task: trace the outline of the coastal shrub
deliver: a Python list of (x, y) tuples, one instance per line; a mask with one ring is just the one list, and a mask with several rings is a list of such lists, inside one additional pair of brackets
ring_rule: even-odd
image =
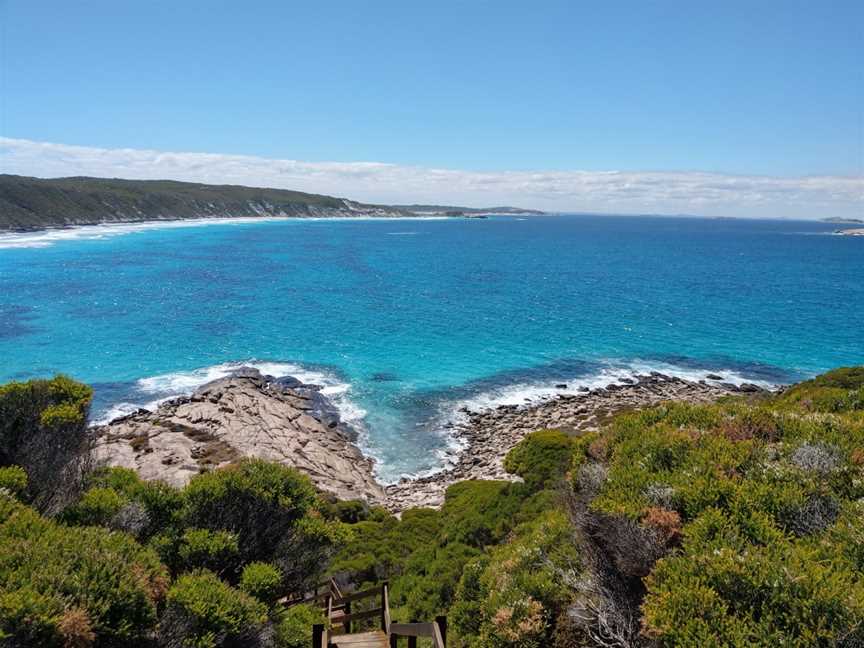
[[(80, 499), (69, 506), (62, 512), (62, 519), (69, 524), (84, 525), (97, 525), (129, 533), (146, 544), (155, 534), (170, 535), (178, 539), (182, 529), (183, 496), (181, 491), (162, 482), (141, 480), (134, 471), (124, 468), (101, 468), (88, 475), (86, 482), (89, 486)], [(172, 568), (176, 566), (166, 553), (163, 558)]]
[(142, 641), (155, 624), (157, 607), (167, 587), (167, 573), (154, 553), (140, 546), (128, 535), (94, 527), (69, 527), (42, 517), (35, 510), (0, 495), (0, 635), (9, 645), (57, 647), (72, 645), (86, 645), (85, 640), (104, 646)]
[(405, 571), (405, 564), (410, 555), (418, 548), (437, 544), (440, 527), (440, 512), (432, 509), (418, 508), (406, 510), (399, 519), (389, 516), (380, 521), (363, 521), (352, 525), (352, 538), (335, 557), (330, 569), (332, 576), (348, 575), (359, 587), (389, 579), (395, 585), (394, 578)]
[(371, 509), (367, 502), (360, 500), (348, 500), (346, 501), (338, 500), (330, 506), (330, 512), (331, 516), (343, 522), (352, 524), (366, 520), (370, 517)]
[(864, 410), (864, 367), (846, 367), (834, 370), (810, 380), (798, 384), (788, 389), (773, 401), (779, 406), (790, 406), (803, 409), (810, 412), (832, 413), (851, 412)]
[(246, 565), (243, 569), (240, 580), (240, 589), (250, 595), (267, 604), (273, 604), (283, 594), (282, 587), (282, 575), (276, 567), (266, 563), (254, 562)]
[(548, 511), (533, 521), (517, 527), (509, 541), (493, 549), (488, 558), (475, 562), (466, 568), (458, 587), (452, 618), (456, 632), (466, 646), (496, 648), (540, 648), (551, 645), (555, 620), (572, 597), (574, 585), (581, 571), (578, 553), (575, 547), (574, 530), (566, 514), (561, 511)]
[(23, 499), (41, 512), (56, 512), (76, 496), (91, 462), (87, 421), (92, 395), (91, 388), (60, 374), (52, 379), (10, 383), (0, 386), (0, 466), (18, 465), (28, 474), (28, 483), (22, 494)]
[(540, 490), (560, 481), (570, 464), (574, 448), (573, 438), (557, 430), (541, 430), (528, 435), (507, 453), (504, 462), (504, 467), (509, 473), (519, 475), (528, 487), (533, 490)]
[(459, 542), (472, 546), (479, 547), (498, 542), (514, 524), (514, 519), (528, 493), (522, 485), (499, 481), (468, 480), (452, 484), (446, 491), (444, 503), (441, 510), (441, 541), (446, 542)]
[(818, 552), (804, 543), (778, 539), (769, 545), (753, 546), (743, 553), (730, 548), (702, 551), (695, 547), (685, 555), (662, 559), (647, 581), (649, 592), (644, 605), (646, 631), (662, 645), (790, 645), (837, 645), (854, 633), (861, 639), (860, 627), (864, 612), (864, 588), (859, 575), (822, 559)]
[(18, 497), (26, 490), (28, 479), (26, 471), (19, 466), (6, 466), (0, 468), (0, 496), (4, 493)]
[(166, 599), (166, 609), (160, 621), (159, 629), (160, 645), (174, 645), (198, 648), (214, 648), (222, 646), (259, 646), (268, 620), (266, 607), (263, 603), (223, 582), (212, 572), (201, 570), (181, 576), (169, 589)]
[[(588, 537), (599, 542), (605, 561), (628, 586), (627, 594), (638, 602), (645, 587), (641, 622), (646, 639), (657, 646), (706, 645), (860, 645), (864, 640), (864, 525), (862, 521), (864, 486), (864, 422), (859, 402), (864, 370), (857, 368), (838, 371), (755, 401), (732, 399), (709, 405), (666, 404), (620, 416), (599, 435), (603, 446), (583, 460), (571, 480), (576, 491), (587, 499), (587, 512), (580, 517)], [(589, 468), (592, 458), (605, 468), (605, 480), (601, 468)]]
[(280, 612), (277, 618), (275, 640), (277, 648), (307, 648), (312, 645), (312, 626), (318, 624), (328, 625), (324, 613), (320, 608), (302, 604), (295, 605)]
[(346, 528), (341, 523), (325, 519), (320, 513), (318, 496), (309, 478), (288, 467), (259, 460), (244, 460), (235, 464), (194, 477), (183, 491), (185, 501), (184, 518), (186, 524), (195, 528), (227, 532), (236, 537), (240, 563), (267, 562), (277, 565), (282, 572), (287, 590), (299, 591), (307, 584), (317, 581), (329, 559), (347, 538)]
[(199, 568), (206, 568), (216, 573), (233, 572), (237, 567), (239, 550), (238, 541), (236, 535), (227, 531), (189, 528), (181, 536), (177, 551), (181, 570), (190, 571)]
[(113, 517), (118, 514), (128, 501), (125, 497), (113, 489), (96, 487), (86, 490), (81, 499), (63, 512), (63, 520), (68, 523), (84, 526), (108, 526)]
[(157, 533), (179, 530), (182, 522), (184, 499), (182, 490), (160, 481), (146, 481), (141, 479), (134, 470), (125, 468), (113, 467), (98, 469), (88, 477), (88, 484), (93, 488), (108, 488), (117, 492), (129, 503), (137, 504), (146, 514), (146, 522), (135, 535), (144, 542)]

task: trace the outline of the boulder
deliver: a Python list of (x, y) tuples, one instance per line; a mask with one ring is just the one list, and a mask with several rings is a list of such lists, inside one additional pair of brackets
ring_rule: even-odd
[(133, 468), (145, 479), (161, 480), (180, 487), (195, 475), (228, 464), (244, 457), (256, 457), (290, 466), (308, 475), (318, 488), (344, 499), (363, 499), (376, 503), (383, 501), (384, 492), (373, 476), (374, 463), (355, 446), (356, 431), (341, 422), (338, 412), (317, 386), (304, 384), (294, 379), (274, 379), (250, 368), (243, 368), (229, 376), (204, 385), (187, 398), (177, 398), (163, 403), (153, 412), (142, 410), (94, 429), (97, 439), (95, 457), (105, 464)]

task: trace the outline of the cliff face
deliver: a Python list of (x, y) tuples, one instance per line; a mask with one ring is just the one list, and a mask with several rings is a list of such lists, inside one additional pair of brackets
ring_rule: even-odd
[(210, 185), (170, 181), (146, 181), (88, 178), (42, 179), (0, 174), (0, 229), (27, 230), (76, 225), (88, 225), (104, 223), (203, 218), (270, 217), (396, 217), (414, 215), (406, 210), (394, 207), (364, 204), (335, 197), (291, 191), (226, 185)]
[(231, 376), (202, 386), (192, 396), (164, 402), (154, 413), (144, 410), (97, 428), (96, 459), (104, 464), (135, 469), (144, 479), (159, 479), (180, 487), (194, 475), (229, 463), (242, 457), (255, 457), (291, 466), (310, 476), (317, 487), (345, 499), (365, 499), (372, 502), (381, 502), (385, 494), (372, 475), (373, 463), (352, 443), (351, 432), (340, 423), (337, 413), (316, 389), (292, 379), (278, 380), (263, 376), (255, 369), (243, 369)]

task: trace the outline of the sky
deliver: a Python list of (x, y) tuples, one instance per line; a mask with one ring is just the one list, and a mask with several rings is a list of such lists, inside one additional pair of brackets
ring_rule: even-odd
[(427, 202), (476, 206), (509, 203), (549, 210), (813, 218), (835, 216), (864, 217), (864, 3), (857, 1), (635, 2), (328, 1), (112, 0), (0, 0), (0, 172), (40, 176), (81, 175), (176, 179), (285, 187), (378, 202)]

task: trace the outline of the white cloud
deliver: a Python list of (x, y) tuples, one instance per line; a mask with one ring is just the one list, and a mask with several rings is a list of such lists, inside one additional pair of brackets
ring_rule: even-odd
[(475, 206), (510, 204), (559, 211), (717, 215), (763, 217), (815, 218), (835, 216), (864, 217), (864, 178), (833, 176), (784, 177), (731, 175), (699, 172), (546, 171), (512, 171), (486, 172), (418, 167), (375, 162), (309, 162), (238, 155), (171, 152), (134, 149), (104, 149), (0, 137), (0, 172), (45, 177), (81, 175), (143, 179), (164, 179), (283, 188), (334, 195), (368, 202), (457, 204)]

